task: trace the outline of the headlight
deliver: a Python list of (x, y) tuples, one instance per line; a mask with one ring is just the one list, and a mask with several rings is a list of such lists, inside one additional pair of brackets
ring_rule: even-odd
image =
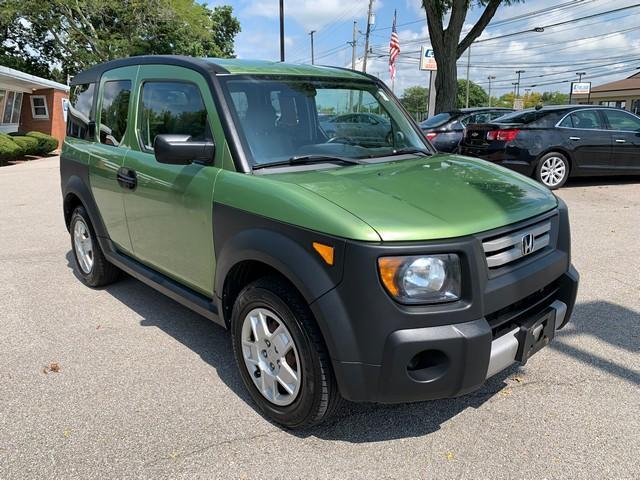
[(378, 259), (378, 264), (381, 280), (388, 292), (397, 300), (403, 303), (437, 303), (454, 301), (460, 299), (461, 285), (460, 261), (457, 254), (443, 254), (441, 255), (417, 256), (404, 256), (382, 257)]

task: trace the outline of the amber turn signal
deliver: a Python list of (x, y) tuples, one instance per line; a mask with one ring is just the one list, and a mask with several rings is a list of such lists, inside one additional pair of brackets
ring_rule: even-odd
[(398, 295), (399, 291), (395, 281), (396, 274), (404, 261), (404, 257), (384, 257), (378, 259), (378, 264), (380, 272), (380, 276), (383, 283), (387, 290), (394, 296)]
[(316, 242), (313, 242), (312, 245), (313, 247), (328, 265), (332, 266), (334, 263), (334, 248), (328, 245)]

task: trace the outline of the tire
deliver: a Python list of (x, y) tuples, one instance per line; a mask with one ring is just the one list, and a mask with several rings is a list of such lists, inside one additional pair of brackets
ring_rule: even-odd
[[(231, 323), (231, 332), (234, 355), (243, 381), (251, 396), (263, 414), (271, 420), (287, 428), (298, 429), (311, 427), (330, 417), (337, 409), (341, 400), (326, 347), (318, 327), (306, 303), (299, 293), (285, 281), (277, 277), (264, 277), (246, 286), (240, 293), (233, 307)], [(297, 382), (293, 381), (288, 371), (297, 375)], [(267, 327), (260, 334), (260, 325)]]
[(94, 288), (107, 285), (117, 280), (120, 275), (120, 270), (116, 267), (107, 261), (101, 249), (96, 237), (92, 224), (84, 207), (78, 205), (73, 212), (71, 217), (69, 230), (71, 239), (71, 244), (74, 255), (75, 265), (75, 271), (79, 278), (87, 285)]
[(570, 173), (570, 165), (568, 160), (563, 154), (556, 152), (550, 152), (541, 157), (535, 171), (535, 176), (538, 181), (552, 190), (562, 187), (566, 182)]

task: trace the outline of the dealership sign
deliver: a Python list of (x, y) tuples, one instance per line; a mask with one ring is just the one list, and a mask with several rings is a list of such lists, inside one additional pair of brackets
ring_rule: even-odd
[(428, 48), (422, 45), (421, 52), (420, 67), (419, 65), (420, 70), (433, 71), (437, 71), (437, 66), (435, 58), (433, 49)]
[(571, 91), (572, 95), (586, 95), (590, 94), (591, 84), (591, 82), (573, 82)]

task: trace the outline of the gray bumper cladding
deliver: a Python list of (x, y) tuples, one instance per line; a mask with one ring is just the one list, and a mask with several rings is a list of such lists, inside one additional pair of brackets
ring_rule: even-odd
[[(519, 327), (512, 330), (506, 334), (492, 341), (489, 365), (486, 376), (488, 378), (505, 369), (515, 362), (519, 344), (517, 336), (520, 329)], [(555, 310), (555, 328), (558, 329), (563, 323), (567, 310), (567, 306), (563, 301), (556, 300), (549, 306)]]

